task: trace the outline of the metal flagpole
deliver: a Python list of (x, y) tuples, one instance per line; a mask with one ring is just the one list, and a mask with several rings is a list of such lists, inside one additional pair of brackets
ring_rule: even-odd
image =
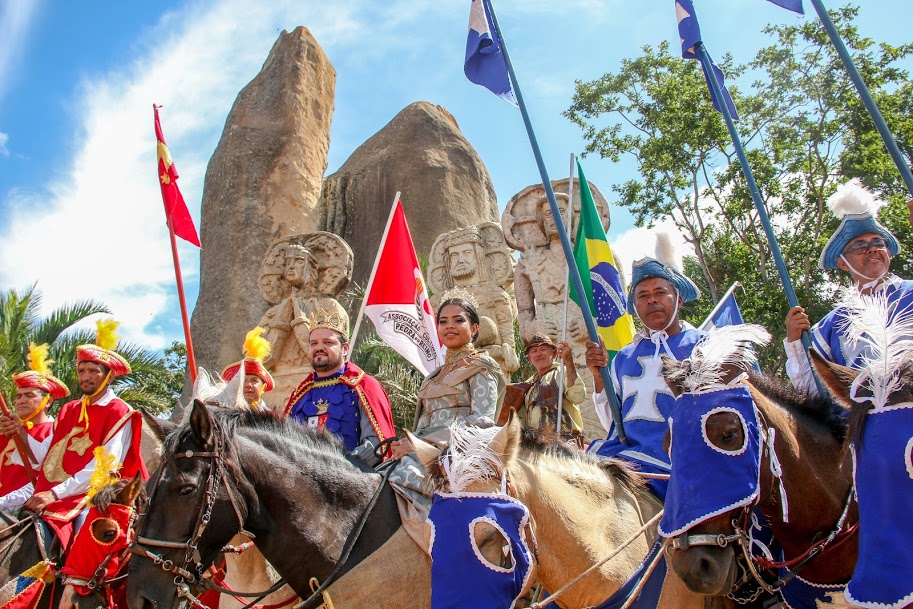
[(362, 301), (356, 320), (354, 328), (349, 339), (350, 349), (349, 356), (354, 350), (355, 342), (359, 332), (365, 309), (367, 300), (374, 282), (382, 251), (387, 239), (388, 235), (401, 193), (398, 191), (395, 196), (380, 243), (364, 294)]
[[(544, 162), (522, 95), (509, 55), (506, 43), (493, 8), (491, 0), (482, 0), (500, 41), (511, 85), (519, 107), (552, 213), (555, 220), (568, 267), (571, 281), (577, 293), (582, 296), (584, 292), (582, 281), (574, 260), (573, 252)], [(600, 374), (620, 443), (628, 444), (623, 427), (623, 422), (619, 403), (607, 368), (600, 368)], [(583, 315), (590, 341), (599, 343), (599, 337), (591, 312), (585, 311)]]
[(169, 231), (176, 281), (185, 339), (187, 364), (192, 385), (196, 382), (198, 371), (196, 364), (195, 353), (193, 345), (188, 312), (184, 291), (181, 269), (179, 259), (175, 233), (171, 216), (167, 216), (167, 226)]
[[(779, 245), (750, 167), (739, 135), (734, 123), (720, 85), (716, 78), (711, 58), (703, 43), (699, 41), (695, 46), (707, 77), (707, 81), (713, 90), (716, 99), (720, 100), (719, 106), (724, 118), (756, 208), (769, 243), (774, 260), (789, 303), (791, 308), (799, 305)], [(820, 395), (826, 397), (829, 393), (812, 368), (813, 376)], [(811, 347), (811, 339), (808, 331), (802, 331), (802, 342), (808, 358), (808, 351)]]
[[(558, 399), (558, 405), (556, 429), (557, 439), (561, 439), (561, 424), (563, 412), (563, 397), (565, 377), (565, 368), (563, 358), (559, 358)], [(569, 239), (572, 228), (573, 209), (574, 173), (575, 154), (570, 153), (570, 168), (568, 192), (568, 206), (566, 223), (567, 235)], [(569, 296), (569, 272), (565, 274), (563, 308), (563, 317), (561, 341), (567, 341), (567, 324)]]
[[(703, 331), (711, 322), (713, 318), (728, 298), (734, 291), (738, 287), (743, 287), (740, 283), (741, 282), (735, 281), (726, 292), (719, 300), (715, 307), (711, 311), (697, 329)], [(744, 293), (744, 287), (742, 292)]]
[(883, 140), (886, 147), (902, 177), (909, 192), (913, 197), (913, 175), (906, 159), (900, 150), (896, 141), (886, 123), (861, 75), (856, 67), (842, 38), (836, 28), (821, 0), (811, 0), (822, 24), (846, 69), (875, 125)]

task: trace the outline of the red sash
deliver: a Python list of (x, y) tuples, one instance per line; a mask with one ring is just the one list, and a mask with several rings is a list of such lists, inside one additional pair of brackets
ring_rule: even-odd
[[(30, 482), (26, 469), (20, 461), (13, 461), (14, 456), (21, 459), (11, 438), (0, 436), (0, 496), (4, 496), (23, 487)], [(54, 422), (50, 421), (45, 423), (37, 424), (27, 431), (28, 435), (40, 442), (49, 437), (53, 431)]]

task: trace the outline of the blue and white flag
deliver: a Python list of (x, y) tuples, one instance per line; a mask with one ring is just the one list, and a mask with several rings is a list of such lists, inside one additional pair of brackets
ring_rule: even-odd
[[(683, 58), (696, 59), (700, 61), (700, 57), (695, 47), (702, 42), (700, 28), (693, 5), (692, 0), (676, 0), (676, 11), (681, 42)], [(710, 62), (714, 75), (722, 93), (726, 105), (733, 120), (738, 121), (739, 117), (731, 97), (725, 85), (725, 77), (721, 69), (714, 64), (711, 58)], [(714, 91), (710, 81), (710, 76), (705, 68), (704, 73), (714, 108), (722, 114), (722, 106)]]
[(699, 330), (706, 331), (725, 326), (745, 324), (745, 321), (741, 313), (735, 297), (735, 289), (742, 286), (739, 282), (735, 282), (724, 295), (714, 309), (702, 323), (699, 327)]
[(505, 58), (495, 28), (482, 0), (472, 0), (464, 66), (464, 73), (471, 82), (481, 85), (511, 104), (517, 107), (517, 102), (511, 86)]
[(799, 14), (804, 14), (803, 4), (802, 0), (767, 0), (781, 7)]

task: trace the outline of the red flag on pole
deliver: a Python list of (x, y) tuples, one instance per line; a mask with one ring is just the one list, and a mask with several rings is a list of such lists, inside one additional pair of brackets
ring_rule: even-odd
[(160, 123), (158, 110), (159, 106), (154, 106), (155, 128), (157, 143), (158, 174), (166, 215), (175, 235), (196, 246), (202, 247), (190, 213), (177, 184), (178, 174), (164, 139)]
[(379, 337), (419, 370), (426, 375), (443, 363), (441, 347), (437, 334), (435, 318), (429, 301), (426, 288), (398, 192), (379, 251), (363, 305), (363, 311), (371, 320)]

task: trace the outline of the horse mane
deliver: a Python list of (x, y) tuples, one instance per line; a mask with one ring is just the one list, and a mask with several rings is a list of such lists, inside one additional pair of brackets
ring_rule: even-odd
[(636, 465), (621, 459), (600, 457), (593, 454), (574, 449), (562, 442), (556, 442), (556, 433), (549, 431), (541, 431), (537, 428), (523, 427), (520, 448), (528, 462), (535, 463), (542, 457), (557, 461), (567, 461), (574, 467), (584, 466), (600, 470), (605, 475), (614, 478), (633, 494), (638, 494), (646, 488), (646, 480), (638, 473)]
[(827, 396), (814, 396), (796, 388), (789, 383), (777, 377), (765, 374), (761, 374), (751, 371), (749, 375), (749, 383), (761, 393), (782, 407), (798, 419), (802, 426), (815, 428), (830, 435), (841, 444), (847, 436), (848, 424), (846, 411)]
[[(96, 494), (92, 497), (91, 504), (100, 512), (102, 516), (106, 516), (111, 505), (115, 504), (119, 504), (118, 498), (119, 494), (131, 481), (128, 479), (121, 479), (113, 483), (100, 488)], [(145, 496), (145, 489), (142, 485), (139, 498), (141, 503)]]

